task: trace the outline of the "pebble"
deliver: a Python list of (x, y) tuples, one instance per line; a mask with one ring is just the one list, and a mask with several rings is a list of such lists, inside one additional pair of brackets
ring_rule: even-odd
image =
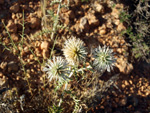
[(8, 72), (16, 71), (14, 72), (18, 71), (19, 67), (18, 67), (17, 63), (13, 62), (15, 61), (10, 61), (8, 64)]
[(15, 13), (12, 13), (12, 18), (13, 20), (17, 18), (16, 17)]
[(119, 105), (121, 106), (125, 106), (127, 103), (127, 97), (124, 97), (124, 98), (120, 100)]
[(0, 68), (4, 70), (6, 70), (7, 62), (3, 62), (0, 64)]
[(9, 33), (10, 32), (16, 33), (17, 31), (17, 25), (11, 20), (9, 20), (7, 26), (6, 27)]
[(34, 44), (35, 47), (39, 47), (40, 45), (40, 41), (36, 41)]
[(74, 0), (76, 6), (77, 6), (81, 4), (81, 0)]
[(127, 80), (125, 80), (125, 85), (128, 86), (129, 84)]
[(117, 51), (120, 55), (122, 53), (122, 49), (120, 48), (118, 48)]
[(36, 53), (37, 57), (41, 57), (41, 50), (40, 52), (39, 48), (35, 48), (35, 55)]
[(20, 8), (19, 3), (15, 3), (14, 5), (10, 7), (10, 11), (13, 13), (17, 13), (18, 12)]
[(39, 18), (37, 18), (33, 17), (32, 19), (31, 17), (30, 26), (33, 30), (34, 29), (36, 28), (37, 30), (40, 26), (41, 22)]
[(119, 9), (113, 8), (113, 10), (111, 14), (111, 15), (117, 19), (119, 18), (119, 13), (121, 13), (117, 10)]
[(30, 54), (29, 59), (33, 59), (34, 57), (34, 55), (32, 54)]
[(48, 50), (49, 46), (49, 42), (45, 41), (43, 41), (40, 46), (40, 49), (42, 50), (46, 49), (44, 50)]
[(86, 17), (82, 17), (80, 20), (80, 22), (79, 26), (82, 31), (84, 31), (88, 32), (90, 27), (89, 24), (88, 19)]
[(113, 27), (113, 26), (112, 22), (107, 22), (106, 26), (108, 26), (106, 27), (112, 29)]
[(2, 33), (3, 36), (6, 37), (9, 35), (7, 33), (6, 30), (3, 30)]
[(0, 86), (4, 85), (6, 82), (6, 78), (4, 77), (2, 78), (0, 78)]
[(101, 23), (99, 21), (94, 14), (90, 13), (87, 15), (87, 16), (89, 23), (89, 25), (95, 27), (99, 25)]
[(27, 52), (25, 53), (29, 52), (29, 48), (27, 46), (25, 47), (24, 48), (24, 52)]
[(126, 87), (123, 83), (122, 86), (122, 88), (125, 88)]
[(124, 23), (120, 23), (117, 27), (117, 31), (120, 32), (126, 29), (124, 25), (122, 24)]
[(68, 25), (70, 23), (69, 16), (68, 17), (67, 13), (63, 14), (59, 14), (61, 15), (61, 19), (64, 24)]
[(22, 16), (22, 13), (17, 13), (16, 16), (18, 20), (22, 18), (23, 14)]
[(114, 23), (116, 24), (114, 25), (119, 25), (120, 24), (120, 20), (118, 19), (116, 19)]
[(37, 17), (40, 18), (42, 17), (42, 12), (43, 11), (39, 10), (37, 12)]
[(129, 82), (132, 86), (133, 83), (132, 80), (129, 80)]
[(102, 29), (101, 31), (100, 29), (100, 35), (105, 35), (106, 34), (106, 30)]
[(75, 18), (75, 14), (74, 13), (72, 10), (69, 10), (67, 13), (67, 14), (69, 18), (70, 19), (74, 19)]
[(42, 55), (44, 59), (47, 59), (49, 55), (49, 51), (44, 49), (42, 52)]
[(19, 40), (19, 36), (17, 34), (13, 33), (12, 35), (11, 33), (11, 37), (13, 41), (17, 42)]
[(23, 10), (27, 10), (28, 8), (28, 6), (26, 5), (21, 5), (21, 7)]
[(3, 76), (3, 73), (1, 71), (0, 73), (0, 78), (4, 77)]
[(28, 64), (31, 60), (29, 59), (27, 59)]
[(96, 1), (94, 3), (95, 10), (100, 13), (104, 13), (104, 7)]

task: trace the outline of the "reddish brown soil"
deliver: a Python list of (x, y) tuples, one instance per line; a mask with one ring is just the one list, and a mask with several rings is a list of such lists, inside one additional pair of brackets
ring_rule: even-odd
[[(127, 28), (119, 21), (119, 10), (123, 9), (124, 5), (119, 3), (113, 7), (110, 0), (106, 0), (106, 3), (101, 3), (104, 9), (99, 12), (95, 9), (99, 3), (96, 1), (95, 6), (88, 3), (82, 3), (75, 0), (76, 2), (71, 4), (69, 9), (61, 9), (60, 19), (61, 23), (69, 27), (70, 30), (66, 29), (57, 31), (59, 36), (64, 36), (73, 35), (83, 40), (86, 44), (89, 50), (100, 45), (106, 45), (112, 48), (116, 54), (117, 62), (115, 71), (112, 73), (120, 73), (118, 81), (116, 83), (118, 89), (114, 88), (113, 90), (108, 91), (104, 98), (103, 97), (96, 107), (89, 108), (88, 112), (103, 113), (105, 112), (110, 113), (150, 113), (150, 69), (150, 64), (142, 62), (131, 63), (131, 57), (128, 52), (129, 48), (128, 46), (128, 42), (125, 41), (125, 37), (120, 35), (121, 31), (125, 30)], [(38, 56), (40, 61), (49, 57), (50, 56), (46, 54), (51, 50), (42, 49), (41, 46), (42, 43), (46, 44), (52, 48), (52, 41), (49, 40), (50, 35), (38, 36), (32, 37), (32, 33), (33, 34), (39, 33), (43, 26), (41, 26), (42, 14), (40, 7), (41, 2), (38, 0), (28, 0), (24, 1), (18, 0), (19, 1), (11, 0), (0, 0), (0, 41), (4, 43), (8, 46), (11, 41), (6, 31), (2, 22), (4, 22), (14, 42), (16, 43), (22, 39), (20, 35), (23, 27), (19, 24), (22, 23), (23, 11), (24, 9), (25, 23), (25, 34), (27, 35), (25, 40), (28, 45), (23, 45), (24, 49), (21, 54), (24, 61), (28, 63), (25, 67), (28, 71), (29, 77), (30, 82), (32, 83), (32, 87), (36, 92), (39, 86), (42, 74), (41, 71), (41, 67), (38, 63), (38, 61), (33, 58), (32, 53), (28, 49), (26, 50), (28, 46), (32, 48), (34, 53)], [(21, 69), (21, 64), (18, 59), (18, 56), (7, 50), (4, 50), (4, 46), (0, 44), (0, 89), (8, 86), (12, 88), (17, 86), (19, 95), (26, 94), (30, 96), (27, 92), (28, 87), (26, 81), (22, 79), (23, 77), (23, 72)], [(62, 46), (64, 39), (58, 38), (57, 44), (55, 48), (55, 54), (62, 54), (60, 50)], [(108, 79), (110, 74), (106, 73), (107, 76), (102, 75), (102, 79), (104, 80)], [(29, 36), (31, 39), (27, 40)], [(91, 4), (94, 4), (92, 1)], [(57, 4), (55, 7), (57, 8)], [(66, 3), (66, 1), (63, 2)]]

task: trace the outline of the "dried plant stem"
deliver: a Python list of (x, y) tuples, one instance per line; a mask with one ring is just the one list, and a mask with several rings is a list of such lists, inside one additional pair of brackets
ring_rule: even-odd
[(61, 5), (62, 0), (60, 0), (59, 3), (56, 16), (57, 17), (56, 21), (54, 21), (52, 33), (51, 35), (51, 39), (55, 38), (54, 37), (55, 32), (56, 34), (57, 23), (58, 25), (58, 19), (60, 11)]

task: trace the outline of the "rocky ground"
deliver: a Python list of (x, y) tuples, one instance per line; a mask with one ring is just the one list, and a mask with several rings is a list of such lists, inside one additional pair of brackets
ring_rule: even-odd
[[(114, 73), (120, 73), (119, 78), (116, 83), (118, 90), (117, 88), (112, 91), (108, 91), (108, 94), (100, 101), (96, 107), (89, 108), (88, 112), (92, 112), (101, 113), (105, 112), (112, 113), (146, 113), (150, 112), (150, 83), (149, 85), (150, 77), (150, 65), (144, 62), (137, 62), (135, 63), (131, 62), (131, 56), (129, 52), (130, 46), (129, 48), (128, 43), (125, 39), (121, 34), (122, 31), (126, 30), (126, 26), (121, 22), (119, 18), (120, 12), (125, 6), (121, 3), (116, 3), (110, 0), (106, 0), (105, 2), (91, 1), (90, 4), (79, 0), (70, 0), (69, 8), (62, 8), (60, 12), (60, 23), (67, 27), (67, 29), (60, 29), (57, 31), (58, 35), (58, 40), (54, 49), (54, 54), (62, 54), (60, 50), (63, 47), (62, 42), (64, 42), (64, 37), (74, 35), (83, 40), (86, 44), (89, 50), (100, 45), (106, 45), (112, 48), (116, 54), (117, 61), (116, 64), (116, 68), (114, 69)], [(36, 90), (41, 83), (40, 81), (44, 75), (41, 71), (41, 65), (38, 63), (49, 57), (50, 47), (52, 48), (53, 41), (50, 39), (50, 35), (46, 35), (41, 33), (41, 29), (45, 27), (42, 23), (43, 23), (43, 17), (41, 9), (41, 2), (38, 0), (27, 0), (23, 1), (19, 0), (0, 0), (0, 40), (4, 45), (0, 44), (0, 89), (7, 87), (12, 88), (17, 87), (18, 92), (20, 96), (23, 94), (28, 94), (27, 89), (28, 89), (27, 84), (29, 85), (26, 81), (23, 76), (24, 70), (22, 70), (22, 63), (27, 65), (25, 67), (28, 80), (32, 83), (32, 88)], [(13, 41), (17, 44), (18, 51), (16, 51), (14, 45), (11, 52), (5, 48), (5, 46), (10, 47), (11, 40), (4, 26), (3, 21), (7, 29), (11, 36)], [(21, 35), (23, 30), (22, 23), (25, 22), (24, 37), (24, 42), (23, 49), (21, 49), (21, 45), (17, 43), (22, 39)], [(52, 7), (48, 7), (47, 9), (57, 9), (57, 4)], [(102, 76), (102, 79), (106, 79), (111, 75), (107, 73), (105, 74), (109, 76)], [(67, 4), (67, 0), (65, 0), (62, 2)], [(28, 49), (31, 48), (32, 52)], [(20, 56), (16, 55), (20, 53)], [(21, 64), (20, 59), (21, 58), (22, 62)], [(35, 58), (34, 54), (37, 56)]]

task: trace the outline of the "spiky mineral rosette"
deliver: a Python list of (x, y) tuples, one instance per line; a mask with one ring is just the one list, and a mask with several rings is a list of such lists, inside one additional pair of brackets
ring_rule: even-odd
[(74, 37), (71, 38), (65, 41), (63, 52), (66, 59), (69, 63), (69, 64), (73, 65), (77, 65), (81, 62), (85, 61), (86, 57), (87, 54), (86, 49), (84, 45), (84, 42), (81, 40)]
[(103, 71), (107, 70), (109, 73), (111, 69), (113, 69), (114, 64), (116, 61), (115, 57), (114, 59), (114, 54), (112, 49), (108, 49), (110, 48), (105, 46), (104, 47), (98, 46), (100, 47), (95, 48), (93, 52), (92, 52), (94, 59), (93, 65), (96, 70), (99, 71)]
[(50, 81), (54, 78), (55, 79), (60, 81), (58, 82), (61, 82), (68, 79), (69, 78), (68, 75), (69, 71), (68, 70), (68, 65), (66, 61), (67, 60), (65, 60), (61, 57), (55, 57), (55, 56), (51, 59), (53, 60), (48, 60), (47, 64), (46, 62), (44, 69), (43, 67), (43, 71), (45, 71), (48, 76), (49, 81)]

